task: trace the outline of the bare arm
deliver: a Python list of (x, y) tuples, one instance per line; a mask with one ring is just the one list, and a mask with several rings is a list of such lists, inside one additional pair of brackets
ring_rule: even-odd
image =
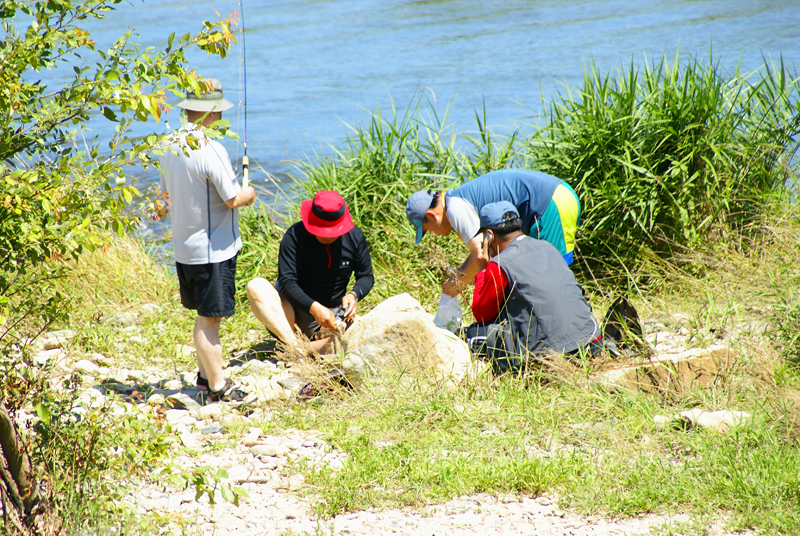
[(249, 186), (241, 189), (241, 191), (234, 197), (225, 201), (225, 203), (228, 207), (233, 209), (251, 205), (255, 199), (255, 191), (253, 187)]
[(477, 262), (477, 258), (481, 251), (481, 247), (483, 234), (479, 234), (471, 240), (467, 245), (470, 251), (470, 254), (455, 274), (451, 275), (449, 279), (444, 284), (441, 291), (453, 297), (457, 296), (466, 286), (474, 283), (475, 275), (486, 266), (482, 266)]

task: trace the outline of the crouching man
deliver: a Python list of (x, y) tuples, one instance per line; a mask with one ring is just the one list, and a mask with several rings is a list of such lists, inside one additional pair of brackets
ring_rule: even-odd
[[(364, 234), (353, 222), (344, 199), (336, 191), (319, 191), (312, 200), (303, 201), (301, 208), (302, 221), (294, 224), (285, 233), (280, 245), (278, 263), (278, 281), (274, 286), (264, 278), (255, 278), (248, 284), (247, 293), (253, 313), (271, 333), (291, 350), (298, 345), (293, 327), (297, 326), (309, 339), (314, 339), (321, 327), (334, 330), (337, 317), (349, 323), (355, 318), (358, 301), (364, 298), (372, 288), (374, 280), (370, 254)], [(314, 350), (324, 353), (327, 339), (321, 339), (311, 344)], [(356, 275), (353, 290), (347, 290), (352, 275)]]
[(484, 241), (468, 261), (477, 273), (472, 307), (477, 323), (467, 327), (467, 339), (473, 351), (490, 360), (496, 374), (523, 367), (528, 358), (550, 353), (575, 354), (583, 348), (592, 355), (602, 348), (601, 331), (580, 286), (558, 250), (550, 243), (524, 235), (521, 231), (521, 222), (516, 208), (510, 202), (502, 201), (486, 205), (480, 209), (480, 226)]

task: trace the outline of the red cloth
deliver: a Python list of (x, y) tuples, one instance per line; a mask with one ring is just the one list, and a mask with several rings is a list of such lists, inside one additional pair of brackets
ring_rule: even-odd
[(475, 287), (472, 303), (472, 312), (477, 322), (484, 323), (488, 323), (494, 321), (497, 317), (505, 299), (505, 290), (508, 285), (508, 278), (502, 269), (495, 262), (490, 262), (484, 270), (476, 274)]

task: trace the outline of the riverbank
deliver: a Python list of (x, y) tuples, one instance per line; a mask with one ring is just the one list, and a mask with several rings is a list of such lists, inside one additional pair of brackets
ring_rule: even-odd
[[(179, 306), (175, 276), (153, 262), (138, 243), (118, 239), (87, 257), (65, 289), (82, 305), (70, 318), (71, 337), (56, 346), (50, 377), (61, 394), (63, 416), (78, 415), (66, 438), (94, 432), (104, 438), (93, 454), (106, 461), (86, 467), (86, 501), (72, 504), (74, 519), (97, 527), (129, 518), (128, 534), (222, 534), (248, 530), (280, 534), (345, 534), (387, 529), (409, 534), (430, 528), (446, 534), (471, 534), (460, 522), (478, 523), (468, 530), (529, 532), (546, 523), (554, 534), (577, 534), (648, 533), (697, 534), (748, 531), (767, 534), (795, 534), (800, 528), (796, 459), (800, 454), (800, 376), (793, 362), (800, 307), (800, 271), (794, 261), (800, 253), (798, 206), (776, 202), (750, 227), (690, 253), (677, 263), (650, 256), (633, 279), (647, 282), (632, 297), (645, 322), (649, 342), (659, 352), (685, 352), (721, 346), (735, 353), (735, 364), (710, 385), (660, 392), (604, 388), (587, 381), (604, 363), (591, 361), (566, 372), (497, 381), (485, 375), (468, 381), (453, 390), (385, 379), (354, 392), (306, 403), (296, 401), (286, 364), (277, 360), (263, 329), (251, 314), (240, 291), (236, 315), (223, 324), (222, 336), (229, 372), (251, 388), (278, 394), (246, 416), (223, 408), (203, 416), (165, 404), (166, 397), (177, 392), (192, 395), (195, 365), (191, 344), (192, 315)], [(362, 314), (396, 287), (404, 287), (433, 312), (438, 282), (409, 284), (402, 266), (383, 262), (385, 251), (375, 251), (380, 292), (362, 304)], [(671, 417), (689, 410), (744, 412), (748, 417), (724, 430), (682, 425)], [(173, 466), (176, 474), (208, 465), (212, 468), (190, 483), (187, 493), (156, 471)], [(585, 279), (596, 314), (600, 317), (612, 296)], [(220, 486), (225, 483), (249, 490), (240, 507), (225, 503)], [(190, 500), (198, 490), (215, 488), (217, 507), (195, 506)], [(86, 453), (64, 444), (60, 456), (66, 460), (85, 459)], [(281, 228), (264, 228), (271, 244)], [(273, 271), (276, 257), (265, 249), (264, 258)], [(70, 485), (66, 473), (55, 472), (54, 478)], [(218, 467), (226, 468), (228, 476), (214, 479)], [(126, 433), (134, 421), (141, 433)]]

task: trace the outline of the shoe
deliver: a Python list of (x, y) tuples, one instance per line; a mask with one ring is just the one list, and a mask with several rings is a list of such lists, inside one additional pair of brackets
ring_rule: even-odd
[(244, 402), (248, 395), (247, 393), (238, 388), (236, 384), (229, 378), (227, 378), (223, 387), (219, 390), (215, 391), (209, 388), (207, 392), (207, 398), (209, 402)]

